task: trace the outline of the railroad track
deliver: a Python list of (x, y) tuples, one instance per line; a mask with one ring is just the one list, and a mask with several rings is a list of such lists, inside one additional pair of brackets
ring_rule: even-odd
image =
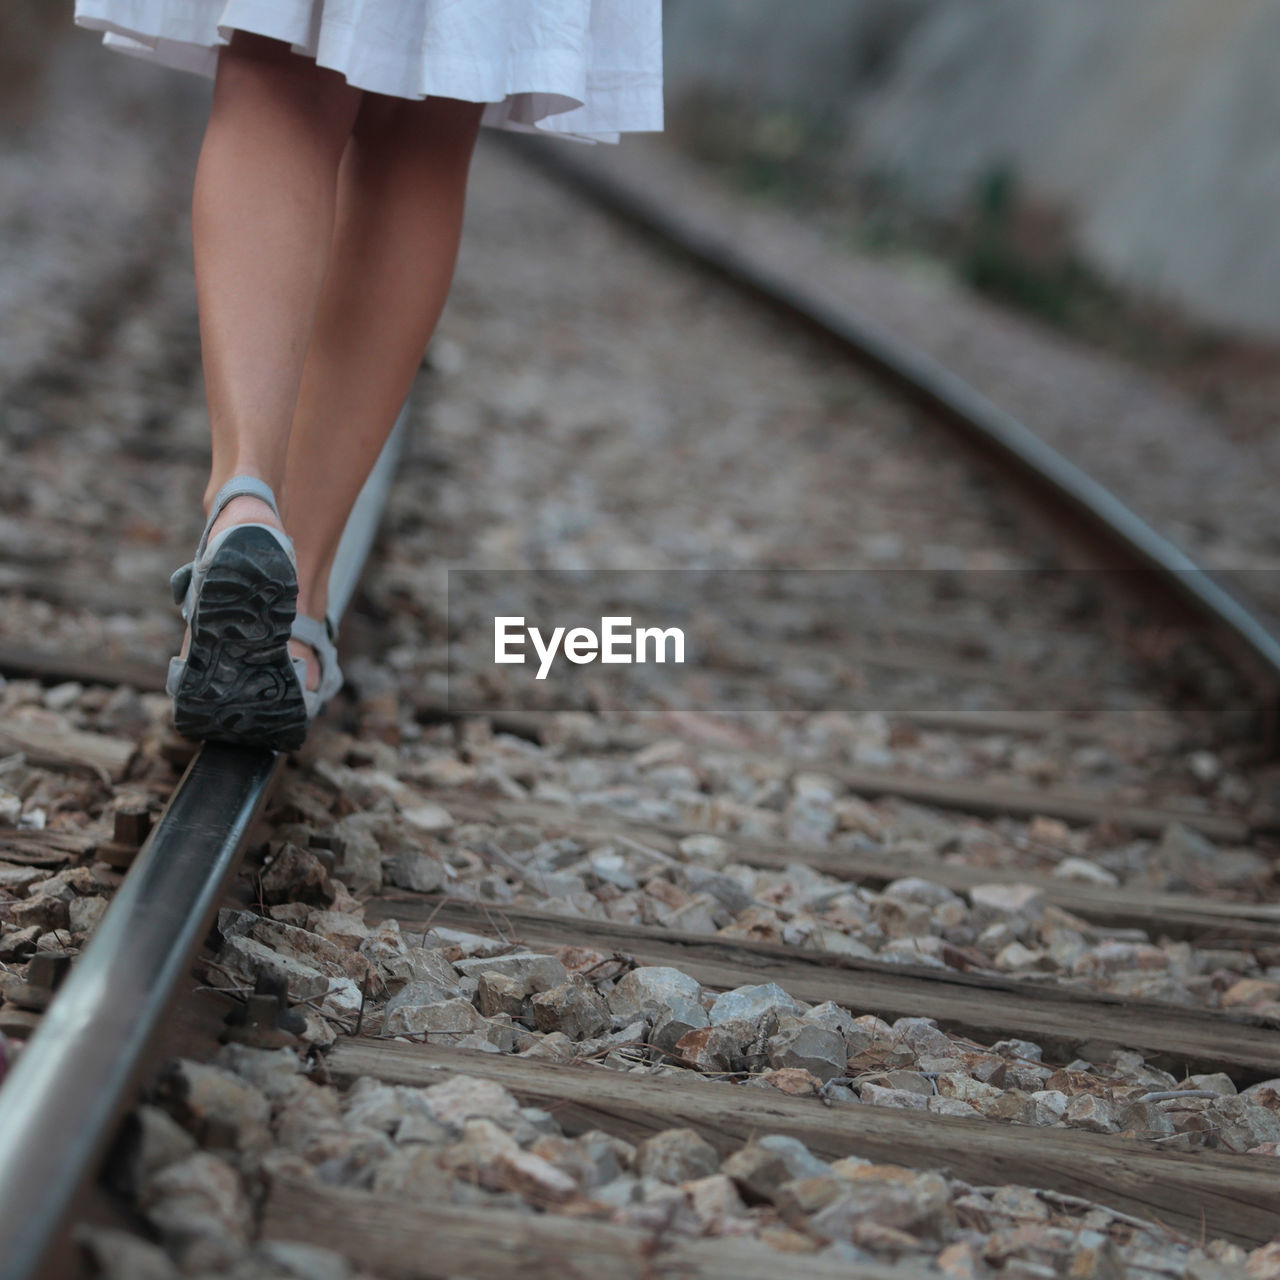
[[(1054, 591), (1027, 628), (1126, 695), (1121, 708), (1073, 716), (1036, 708), (1047, 670), (1032, 660), (1001, 663), (990, 600), (965, 619), (896, 599), (871, 659), (907, 683), (951, 663), (925, 714), (878, 724), (852, 714), (727, 717), (642, 703), (601, 714), (451, 715), (403, 638), (440, 624), (393, 612), (413, 581), (418, 510), (401, 497), (369, 597), (393, 643), (387, 664), (423, 690), (405, 709), (366, 663), (346, 727), (322, 729), (294, 767), (264, 754), (207, 748), (198, 754), (0, 1092), (0, 1275), (72, 1274), (74, 1241), (109, 1276), (164, 1263), (137, 1230), (143, 1220), (189, 1274), (229, 1274), (250, 1255), (263, 1274), (342, 1274), (340, 1256), (378, 1276), (562, 1274), (566, 1266), (620, 1276), (776, 1274), (776, 1248), (810, 1275), (1025, 1274), (1242, 1274), (1275, 1275), (1274, 1164), (1278, 1141), (1280, 910), (1270, 901), (1273, 818), (1261, 796), (1188, 796), (1181, 767), (1193, 748), (1206, 777), (1231, 750), (1206, 751), (1199, 713), (1170, 708), (1138, 655), (1118, 664), (1108, 604), (1078, 620)], [(1178, 584), (1255, 672), (1276, 644), (1257, 617), (1072, 484), (1094, 533)], [(826, 661), (832, 644), (790, 614), (757, 635), (771, 662), (719, 649), (710, 705)], [(91, 731), (72, 742), (19, 717), (4, 733), (40, 767), (102, 769), (123, 783), (137, 761)], [(37, 870), (99, 851), (91, 836), (0, 830), (5, 855)], [(479, 174), (480, 234), (503, 235), (503, 194), (533, 179), (490, 158)], [(580, 217), (597, 264), (630, 242), (550, 189), (539, 190), (541, 218)], [(94, 1195), (91, 1180), (140, 1082), (146, 1102), (110, 1158), (117, 1194)], [(740, 306), (704, 280), (682, 302), (720, 326)], [(1100, 748), (1110, 752), (1119, 797), (1073, 779)], [(461, 332), (497, 325), (463, 268)], [(989, 680), (1004, 701), (956, 709), (947, 692)], [(518, 386), (498, 397), (499, 426), (531, 430)], [(446, 466), (464, 484), (470, 448), (445, 418)], [(585, 338), (557, 346), (560, 360), (589, 359)], [(681, 277), (647, 260), (658, 295)], [(1202, 657), (1211, 690), (1224, 688), (1222, 668)], [(51, 674), (29, 653), (9, 670)], [(784, 306), (829, 323), (793, 294)], [(42, 897), (34, 875), (14, 901)], [(948, 415), (976, 407), (954, 392)], [(943, 744), (951, 770), (930, 771)], [(867, 414), (901, 411), (872, 398)], [(1062, 489), (1061, 468), (1037, 480)]]

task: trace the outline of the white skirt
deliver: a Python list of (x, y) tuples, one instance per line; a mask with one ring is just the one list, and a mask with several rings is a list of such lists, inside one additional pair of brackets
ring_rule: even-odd
[(214, 76), (219, 49), (237, 28), (288, 42), (296, 53), (314, 58), (318, 65), (339, 71), (353, 87), (414, 100), (434, 96), (489, 103), (482, 120), (488, 126), (613, 142), (621, 132), (660, 130), (663, 126), (661, 0), (75, 0), (76, 24), (105, 32), (105, 45), (172, 68)]

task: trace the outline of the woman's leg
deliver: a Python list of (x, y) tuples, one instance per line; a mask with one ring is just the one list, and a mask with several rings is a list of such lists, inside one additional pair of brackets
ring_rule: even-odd
[[(220, 55), (211, 114), (198, 164), (193, 201), (193, 237), (203, 361), (213, 441), (212, 468), (205, 506), (232, 475), (249, 474), (263, 478), (279, 494), (284, 482), (291, 423), (333, 237), (339, 166), (363, 96), (339, 75), (293, 53), (287, 44), (238, 31)], [(229, 503), (215, 528), (251, 520), (277, 524), (266, 504), (244, 496)]]
[[(324, 285), (306, 355), (288, 449), (284, 516), (299, 558), (299, 612), (323, 618), (327, 603), (328, 577), (346, 519), (407, 395), (448, 294), (457, 254), (468, 169), (484, 105), (447, 99), (407, 100), (367, 94), (361, 104), (341, 166), (336, 222)], [(295, 642), (296, 653), (311, 655)]]

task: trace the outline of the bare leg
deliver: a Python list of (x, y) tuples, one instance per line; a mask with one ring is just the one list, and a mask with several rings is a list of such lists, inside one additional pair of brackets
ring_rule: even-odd
[[(266, 480), (278, 494), (284, 482), (291, 422), (332, 241), (339, 165), (363, 95), (337, 74), (291, 52), (287, 44), (238, 31), (229, 46), (221, 50), (212, 109), (198, 165), (193, 202), (193, 232), (203, 360), (213, 440), (212, 469), (205, 500), (207, 508), (218, 488), (234, 474), (251, 474)], [(263, 502), (241, 497), (228, 505), (215, 528), (251, 520), (278, 524)]]
[[(299, 557), (299, 612), (323, 618), (327, 604), (328, 576), (347, 517), (408, 392), (447, 297), (457, 255), (468, 170), (483, 105), (447, 99), (412, 101), (368, 94), (361, 105), (341, 166), (336, 223), (327, 273), (306, 357), (289, 441), (285, 482), (285, 519)], [(295, 653), (312, 657), (308, 648), (294, 642)], [(313, 663), (310, 684), (318, 678)]]

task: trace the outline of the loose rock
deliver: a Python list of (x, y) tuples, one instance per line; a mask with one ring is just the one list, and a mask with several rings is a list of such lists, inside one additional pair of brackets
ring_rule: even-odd
[(720, 1161), (715, 1149), (692, 1129), (678, 1128), (662, 1131), (642, 1141), (637, 1149), (636, 1170), (643, 1177), (652, 1177), (669, 1184), (677, 1184), (715, 1174), (719, 1169)]

